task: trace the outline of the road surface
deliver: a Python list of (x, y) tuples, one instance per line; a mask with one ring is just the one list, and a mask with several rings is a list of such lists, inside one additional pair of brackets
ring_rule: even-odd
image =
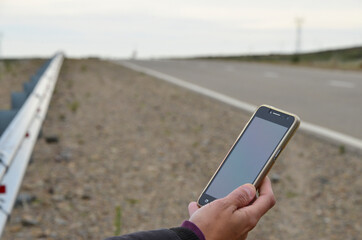
[(163, 60), (143, 61), (133, 60), (126, 62), (157, 71), (218, 92), (248, 103), (255, 105), (268, 104), (297, 114), (304, 121), (331, 129), (362, 140), (362, 72), (319, 69), (312, 68), (236, 62), (195, 60)]

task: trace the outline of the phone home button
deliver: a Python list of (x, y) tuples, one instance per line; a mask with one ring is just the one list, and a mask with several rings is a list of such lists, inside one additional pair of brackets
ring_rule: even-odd
[(207, 203), (210, 201), (207, 199), (205, 199), (204, 202)]

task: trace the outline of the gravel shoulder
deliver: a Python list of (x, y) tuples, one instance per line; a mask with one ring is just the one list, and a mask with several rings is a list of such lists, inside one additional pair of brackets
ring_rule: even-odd
[[(20, 192), (33, 195), (36, 199), (13, 209), (12, 215), (3, 235), (3, 239), (102, 239), (118, 232), (125, 233), (141, 230), (178, 226), (187, 216), (187, 204), (196, 199), (251, 115), (235, 108), (170, 84), (112, 63), (93, 59), (74, 60), (66, 59), (64, 63), (43, 129), (43, 136), (57, 136), (60, 142), (49, 144), (43, 139), (39, 140), (34, 150), (32, 163), (28, 167)], [(269, 175), (275, 178), (273, 187), (278, 203), (259, 223), (249, 235), (249, 239), (360, 239), (362, 203), (361, 153), (349, 151), (301, 132), (297, 132), (277, 161)], [(22, 69), (25, 65), (18, 64), (17, 68)]]

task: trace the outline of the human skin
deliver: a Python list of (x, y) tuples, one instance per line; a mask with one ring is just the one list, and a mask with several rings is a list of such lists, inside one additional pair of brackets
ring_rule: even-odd
[(188, 208), (190, 216), (189, 222), (190, 221), (197, 225), (204, 235), (207, 240), (242, 240), (247, 238), (248, 232), (254, 228), (262, 216), (275, 205), (276, 201), (272, 189), (270, 180), (267, 176), (263, 181), (259, 189), (259, 197), (256, 198), (256, 188), (251, 184), (246, 184), (239, 187), (224, 198), (216, 200), (200, 208), (198, 206), (196, 202), (191, 202)]

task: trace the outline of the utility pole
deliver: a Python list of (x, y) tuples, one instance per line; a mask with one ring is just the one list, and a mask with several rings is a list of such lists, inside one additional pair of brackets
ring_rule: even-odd
[(134, 49), (131, 56), (131, 59), (134, 60), (137, 58), (137, 49)]
[(302, 25), (304, 21), (303, 18), (299, 17), (298, 16), (295, 20), (296, 26), (296, 39), (295, 54), (298, 55), (300, 54), (301, 50), (301, 44), (302, 38), (301, 40), (302, 30)]
[(1, 49), (2, 51), (1, 46), (2, 41), (3, 35), (0, 31), (0, 61), (2, 58), (2, 52)]
[(299, 63), (300, 59), (301, 45), (301, 41), (302, 27), (303, 19), (299, 17), (298, 16), (295, 20), (296, 26), (296, 41), (295, 52), (293, 56), (292, 57), (291, 61), (294, 63)]

